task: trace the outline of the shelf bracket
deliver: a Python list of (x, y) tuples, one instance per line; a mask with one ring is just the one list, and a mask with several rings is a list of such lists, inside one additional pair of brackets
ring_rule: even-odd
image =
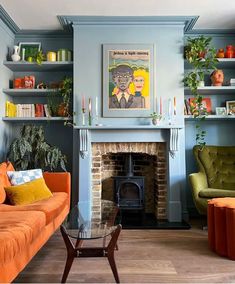
[(171, 128), (170, 131), (170, 138), (169, 151), (172, 158), (174, 159), (179, 148), (179, 128)]
[(80, 147), (79, 149), (81, 158), (84, 159), (88, 156), (88, 140), (89, 138), (88, 133), (88, 129), (80, 129), (79, 134), (79, 143)]

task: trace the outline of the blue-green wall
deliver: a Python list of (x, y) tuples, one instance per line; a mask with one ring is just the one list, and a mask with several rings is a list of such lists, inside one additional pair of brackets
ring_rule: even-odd
[[(11, 77), (11, 71), (5, 67), (2, 63), (7, 57), (8, 53), (8, 49), (12, 47), (14, 42), (14, 34), (6, 27), (4, 23), (0, 20), (0, 59), (1, 64), (0, 65), (0, 89), (1, 87), (0, 96), (0, 117), (3, 117), (5, 114), (5, 101), (7, 97), (2, 91), (3, 88), (7, 88), (9, 84), (9, 77)], [(11, 139), (12, 133), (10, 125), (9, 125), (5, 123), (0, 119), (0, 162), (5, 160), (6, 156), (7, 149)]]

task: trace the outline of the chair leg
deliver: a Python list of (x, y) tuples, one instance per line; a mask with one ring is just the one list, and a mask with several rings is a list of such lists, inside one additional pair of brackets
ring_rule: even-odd
[(109, 253), (111, 254), (107, 253), (109, 254), (107, 255), (109, 263), (115, 279), (116, 283), (120, 283), (119, 277), (118, 274), (116, 265), (114, 257), (114, 253)]

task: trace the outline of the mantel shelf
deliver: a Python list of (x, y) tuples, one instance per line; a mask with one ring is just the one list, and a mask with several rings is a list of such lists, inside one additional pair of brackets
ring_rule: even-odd
[(71, 118), (61, 117), (3, 117), (2, 120), (5, 121), (13, 122), (28, 121), (69, 121), (73, 120)]
[(180, 129), (184, 127), (181, 125), (160, 125), (156, 126), (150, 125), (124, 125), (120, 126), (116, 125), (101, 125), (99, 126), (74, 126), (74, 129), (79, 129), (98, 130), (147, 130), (145, 129), (152, 130), (171, 129), (177, 128)]
[[(217, 68), (224, 69), (234, 69), (235, 67), (235, 58), (218, 58), (218, 63), (216, 65)], [(185, 60), (184, 63), (184, 67), (187, 71), (187, 69), (192, 69), (192, 65), (187, 62), (187, 60)]]
[[(209, 115), (204, 118), (207, 120), (235, 120), (235, 115)], [(191, 115), (186, 115), (184, 116), (185, 120), (197, 121), (201, 119), (197, 118), (195, 118)]]
[(3, 89), (2, 91), (6, 94), (13, 97), (45, 97), (50, 96), (51, 93), (55, 94), (59, 91), (56, 89)]
[[(198, 93), (203, 94), (217, 95), (218, 94), (235, 94), (235, 86), (207, 86), (203, 87), (200, 87), (196, 90), (198, 90)], [(185, 95), (191, 95), (191, 92), (189, 88), (187, 87), (185, 87)]]
[(3, 61), (4, 65), (14, 72), (18, 72), (33, 71), (37, 72), (54, 71), (72, 71), (73, 69), (73, 62), (71, 61), (50, 62), (46, 61), (42, 62), (41, 66), (36, 63), (23, 62), (19, 61), (20, 62), (7, 61)]

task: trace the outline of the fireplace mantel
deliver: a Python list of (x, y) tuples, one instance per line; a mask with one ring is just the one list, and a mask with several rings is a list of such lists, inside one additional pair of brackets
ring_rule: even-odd
[(78, 179), (79, 201), (92, 200), (91, 192), (92, 184), (91, 178), (92, 156), (92, 143), (117, 143), (142, 142), (146, 143), (157, 142), (161, 142), (166, 143), (166, 149), (168, 149), (166, 160), (167, 160), (167, 185), (168, 189), (167, 204), (167, 219), (172, 222), (182, 222), (182, 200), (185, 178), (184, 128), (180, 125), (163, 125), (159, 126), (145, 125), (114, 125), (106, 126), (75, 126), (74, 133), (77, 144), (78, 145), (76, 150), (78, 161)]

